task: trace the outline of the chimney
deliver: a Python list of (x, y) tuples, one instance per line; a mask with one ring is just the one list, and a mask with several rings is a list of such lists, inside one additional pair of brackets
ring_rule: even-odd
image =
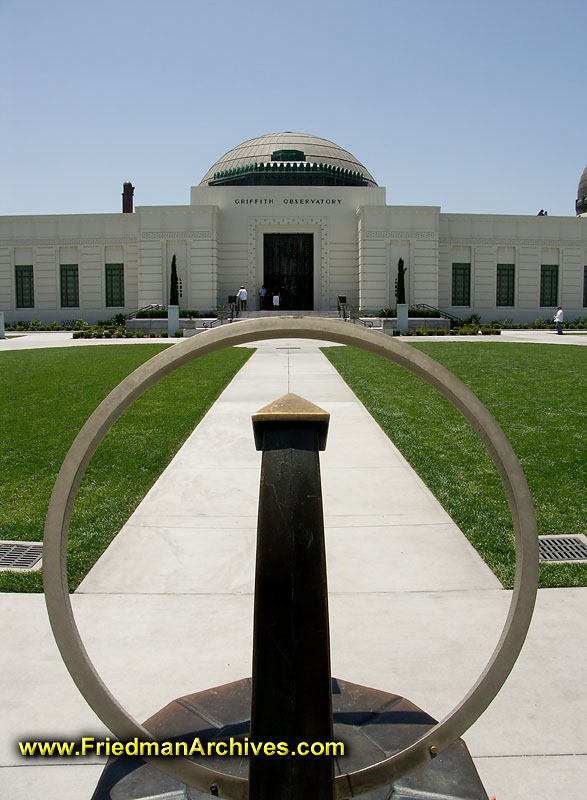
[(133, 203), (134, 187), (130, 181), (125, 181), (123, 185), (122, 202), (122, 213), (133, 213)]

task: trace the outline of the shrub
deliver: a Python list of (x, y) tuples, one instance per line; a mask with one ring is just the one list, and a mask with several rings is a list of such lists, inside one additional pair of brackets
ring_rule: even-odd
[[(441, 315), (439, 311), (432, 309), (428, 309), (408, 308), (408, 317), (415, 318), (440, 318)], [(390, 307), (380, 309), (377, 315), (379, 317), (387, 318), (392, 317), (392, 318), (397, 316), (397, 309)]]
[(135, 319), (167, 319), (167, 309), (145, 309), (147, 310), (138, 311), (135, 315)]
[(160, 337), (165, 338), (169, 337), (168, 336), (168, 331), (166, 330), (164, 330), (160, 332)]
[[(81, 319), (76, 319), (73, 323), (72, 327), (76, 330), (83, 330), (88, 328), (90, 326), (84, 320), (80, 318)], [(71, 327), (68, 325), (66, 325), (66, 321), (62, 323), (64, 327)]]
[(158, 336), (156, 331), (150, 331), (149, 336), (149, 338), (157, 338), (157, 336)]
[(183, 328), (181, 328), (176, 331), (175, 332), (174, 336), (177, 337), (183, 337)]

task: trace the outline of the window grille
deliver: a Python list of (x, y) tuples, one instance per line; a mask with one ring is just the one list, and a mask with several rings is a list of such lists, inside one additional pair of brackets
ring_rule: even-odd
[(558, 265), (541, 265), (540, 293), (540, 307), (556, 307), (558, 294)]
[(105, 271), (106, 301), (106, 307), (124, 307), (124, 264), (105, 264)]
[(515, 265), (511, 264), (497, 264), (496, 306), (514, 306), (515, 302)]
[(15, 273), (16, 295), (16, 308), (34, 308), (34, 290), (33, 267), (31, 264), (26, 266), (15, 266)]
[(470, 306), (470, 293), (471, 287), (470, 283), (471, 273), (471, 267), (469, 263), (452, 263), (452, 306)]
[(79, 307), (79, 288), (78, 265), (68, 264), (60, 264), (61, 290), (61, 307)]

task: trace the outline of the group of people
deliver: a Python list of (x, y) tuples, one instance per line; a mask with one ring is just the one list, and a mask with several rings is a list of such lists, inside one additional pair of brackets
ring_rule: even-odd
[[(269, 293), (263, 284), (259, 290), (259, 310), (279, 310), (281, 303), (281, 295), (279, 289), (276, 288), (272, 293)], [(247, 307), (248, 293), (244, 285), (241, 286), (236, 295), (237, 302), (240, 310), (245, 311)]]

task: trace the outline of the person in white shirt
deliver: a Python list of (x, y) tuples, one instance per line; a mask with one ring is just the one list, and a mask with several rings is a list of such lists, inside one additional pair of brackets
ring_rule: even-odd
[(247, 301), (248, 295), (246, 288), (242, 284), (237, 293), (237, 299), (239, 303), (240, 310), (246, 310)]
[(564, 318), (562, 307), (558, 307), (556, 313), (554, 317), (554, 322), (556, 323), (557, 331), (557, 335), (563, 335), (562, 325)]
[(273, 292), (272, 301), (274, 311), (279, 309), (280, 301), (280, 295), (278, 291), (277, 290)]

